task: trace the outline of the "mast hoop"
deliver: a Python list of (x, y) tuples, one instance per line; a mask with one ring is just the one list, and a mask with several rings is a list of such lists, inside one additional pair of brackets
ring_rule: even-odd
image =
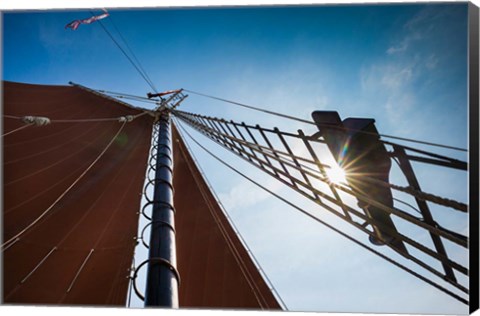
[[(174, 191), (174, 189), (172, 185), (166, 180), (160, 178), (156, 178), (152, 179), (148, 177), (147, 178), (146, 185), (145, 185), (143, 190), (143, 194), (148, 203), (152, 203), (155, 201), (148, 197), (147, 190), (148, 187), (151, 186), (155, 186), (156, 183), (159, 183), (168, 185), (172, 190), (173, 193)], [(171, 172), (171, 168), (167, 166), (161, 166), (170, 170)]]
[[(176, 232), (176, 231), (174, 227), (172, 225), (165, 221), (158, 220), (156, 221), (151, 221), (143, 227), (143, 228), (140, 235), (140, 239), (142, 243), (145, 248), (149, 249), (149, 246), (145, 241), (144, 235), (147, 228), (151, 226), (154, 223), (160, 223), (162, 227), (163, 226), (166, 226), (170, 228), (175, 234)], [(146, 217), (145, 214), (144, 216)]]
[(146, 207), (151, 205), (158, 204), (165, 206), (170, 209), (175, 213), (176, 212), (174, 207), (170, 204), (162, 201), (157, 201), (153, 200), (151, 201), (147, 201), (147, 202), (142, 208), (141, 213), (144, 217), (150, 221), (152, 220), (151, 216), (147, 215), (145, 212)]
[(134, 273), (132, 277), (132, 282), (135, 293), (142, 301), (146, 301), (144, 296), (139, 290), (136, 284), (136, 278), (137, 280), (139, 270), (146, 264), (149, 263), (165, 265), (167, 267), (172, 271), (179, 285), (180, 285), (180, 276), (177, 270), (169, 261), (162, 258), (157, 257), (153, 258), (149, 258), (145, 260), (137, 267), (135, 269)]
[[(158, 158), (168, 158), (171, 162), (171, 158), (166, 154), (164, 153), (158, 154), (157, 152), (156, 156), (154, 156), (152, 155), (149, 159), (149, 167), (154, 171), (158, 170), (157, 169), (156, 160)], [(164, 164), (160, 167), (164, 166), (168, 166)], [(156, 159), (155, 160), (155, 161), (152, 160)]]

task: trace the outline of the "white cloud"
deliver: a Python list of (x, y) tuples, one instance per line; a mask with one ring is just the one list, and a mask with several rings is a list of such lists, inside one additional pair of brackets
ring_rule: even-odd
[(365, 97), (371, 99), (384, 109), (390, 122), (397, 122), (407, 119), (410, 111), (417, 104), (419, 89), (417, 79), (425, 75), (427, 71), (435, 70), (441, 61), (436, 53), (426, 54), (426, 40), (430, 43), (433, 30), (437, 29), (438, 19), (448, 13), (428, 8), (421, 11), (405, 23), (398, 37), (393, 37), (392, 44), (386, 49), (384, 57), (379, 59), (376, 63), (363, 68), (360, 77), (361, 88)]
[(397, 91), (403, 88), (411, 82), (413, 75), (413, 65), (405, 65), (391, 64), (381, 69), (381, 76), (380, 83), (385, 87), (393, 91)]
[(363, 69), (360, 76), (361, 86), (364, 92), (383, 92), (382, 94), (390, 95), (399, 93), (403, 93), (405, 89), (409, 86), (417, 74), (417, 65), (415, 61), (402, 62), (394, 60), (396, 61), (385, 61)]
[[(394, 44), (387, 49), (387, 54), (390, 55), (398, 54), (407, 52), (411, 47), (415, 48), (417, 42), (425, 39), (428, 28), (419, 27), (419, 23), (424, 23), (424, 19), (418, 19), (418, 17), (414, 17), (414, 18), (408, 21), (404, 26), (405, 32), (401, 40), (394, 40), (399, 44)], [(419, 15), (423, 15), (421, 12)]]
[(392, 46), (388, 48), (387, 53), (388, 54), (393, 54), (406, 51), (409, 45), (409, 40), (408, 42), (405, 38), (400, 44), (396, 46)]
[(425, 68), (418, 63), (415, 59), (409, 60), (388, 59), (371, 66), (363, 70), (361, 74), (361, 83), (363, 95), (363, 101), (370, 102), (369, 106), (374, 106), (380, 110), (384, 118), (382, 118), (384, 125), (389, 127), (389, 131), (383, 132), (402, 135), (406, 135), (408, 127), (407, 123), (412, 112), (416, 108), (419, 99), (417, 81), (422, 74)]
[(410, 32), (417, 32), (420, 30), (424, 30), (424, 32), (430, 31), (436, 28), (442, 21), (445, 17), (452, 13), (453, 9), (448, 7), (444, 7), (443, 10), (433, 6), (427, 6), (404, 24), (404, 28)]

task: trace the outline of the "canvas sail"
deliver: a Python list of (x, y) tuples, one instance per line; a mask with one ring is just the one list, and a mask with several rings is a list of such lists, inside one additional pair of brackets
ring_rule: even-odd
[[(140, 115), (143, 111), (75, 86), (48, 86), (4, 82), (3, 134), (15, 131), (3, 138), (3, 227), (3, 299), (5, 303), (15, 304), (92, 305), (122, 306), (126, 304), (131, 264), (137, 235), (138, 215), (154, 118), (149, 115)], [(281, 307), (205, 182), (179, 134), (174, 127), (173, 134), (175, 206), (176, 212), (177, 263), (181, 278), (179, 291), (180, 307), (277, 309)], [(29, 126), (19, 130), (25, 123), (20, 119), (25, 116), (48, 117), (52, 122), (44, 126)], [(115, 120), (96, 120), (103, 118), (117, 118), (129, 116), (137, 116), (132, 122), (124, 123)]]
[[(32, 227), (3, 249), (3, 298), (5, 303), (40, 304), (124, 305), (128, 286), (128, 276), (134, 249), (137, 230), (140, 194), (143, 184), (153, 118), (147, 114), (126, 124), (105, 153), (81, 179), (55, 205), (51, 210)], [(116, 134), (123, 123), (116, 121), (73, 122), (82, 119), (112, 118), (142, 113), (141, 111), (91, 93), (77, 87), (34, 85), (4, 82), (3, 89), (4, 116), (39, 116), (51, 118), (52, 123), (42, 127), (31, 126), (8, 135), (3, 138), (3, 197), (3, 242), (10, 240), (36, 219), (56, 201), (99, 155)], [(4, 117), (4, 133), (25, 125), (22, 121), (14, 118)], [(69, 123), (57, 123), (53, 120), (73, 120)]]
[(251, 308), (256, 309), (280, 309), (281, 307), (250, 256), (212, 193), (187, 149), (177, 129), (173, 125), (174, 179), (174, 200), (176, 212), (176, 228), (177, 258), (178, 268), (181, 278), (179, 293), (180, 306), (187, 307)]

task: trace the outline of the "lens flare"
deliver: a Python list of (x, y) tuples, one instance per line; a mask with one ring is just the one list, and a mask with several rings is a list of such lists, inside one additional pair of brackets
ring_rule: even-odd
[(329, 180), (333, 183), (337, 184), (346, 183), (346, 178), (345, 171), (336, 164), (332, 164), (331, 168), (326, 169), (326, 173)]
[(350, 138), (351, 137), (348, 137), (343, 146), (339, 154), (338, 161), (338, 162), (341, 167), (344, 163), (345, 157), (349, 148)]

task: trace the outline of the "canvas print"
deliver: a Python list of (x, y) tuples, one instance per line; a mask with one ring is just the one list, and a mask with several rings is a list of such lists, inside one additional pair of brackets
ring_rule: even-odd
[(16, 306), (86, 306), (126, 308), (152, 308), (375, 313), (468, 314), (478, 307), (478, 7), (468, 2), (449, 3), (377, 4), (111, 8), (3, 11), (2, 138), (2, 304)]

